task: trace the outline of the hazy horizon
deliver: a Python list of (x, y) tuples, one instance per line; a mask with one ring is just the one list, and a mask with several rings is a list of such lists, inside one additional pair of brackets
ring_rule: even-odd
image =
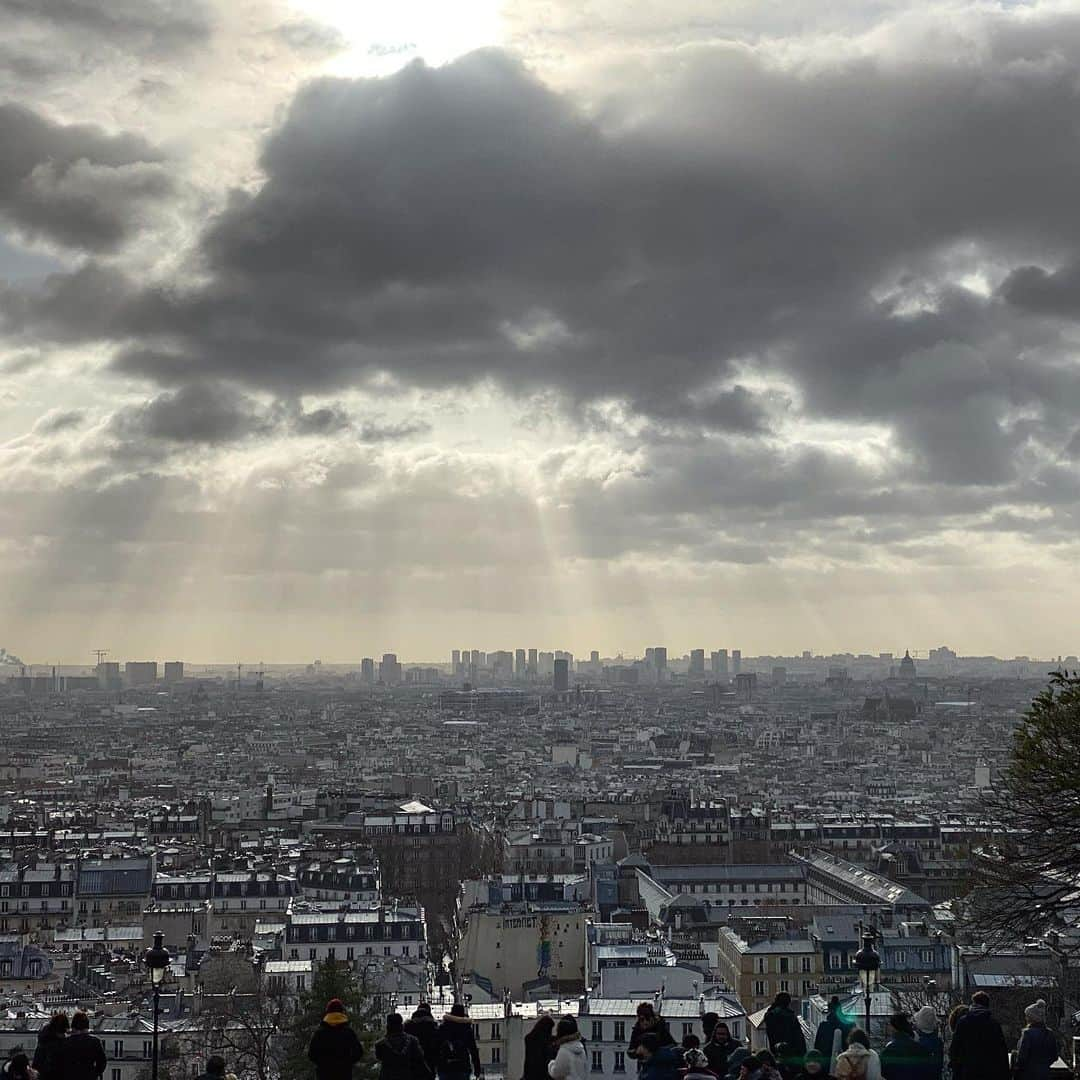
[(457, 643), (547, 641), (610, 653), (650, 640), (773, 653), (842, 652), (858, 641), (946, 643), (969, 656), (1074, 654), (1080, 556), (1080, 238), (1075, 207), (1080, 12), (1050, 0), (808, 3), (475, 0), (359, 6), (340, 0), (208, 0), (37, 5), (0, 0), (5, 32), (0, 70), (0, 641), (21, 657), (213, 655), (441, 655)]

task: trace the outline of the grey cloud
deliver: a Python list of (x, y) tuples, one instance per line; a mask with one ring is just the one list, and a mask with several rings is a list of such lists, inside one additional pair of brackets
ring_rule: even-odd
[(35, 424), (33, 429), (36, 434), (51, 435), (81, 427), (86, 419), (86, 411), (81, 409), (73, 409), (71, 410), (52, 410), (40, 418)]
[(141, 405), (128, 407), (115, 414), (110, 426), (116, 437), (138, 444), (142, 440), (161, 441), (177, 444), (224, 444), (255, 435), (269, 433), (277, 426), (270, 416), (242, 394), (225, 386), (193, 383), (174, 391), (163, 394)]
[[(690, 48), (596, 90), (591, 115), (547, 87), (506, 54), (484, 50), (435, 71), (416, 63), (387, 79), (317, 81), (300, 92), (262, 153), (266, 182), (253, 194), (237, 193), (201, 238), (198, 255), (209, 284), (145, 290), (93, 266), (34, 295), (10, 290), (0, 301), (12, 333), (92, 336), (116, 344), (116, 370), (174, 384), (219, 377), (286, 396), (356, 384), (386, 372), (400, 385), (461, 386), (489, 379), (514, 392), (547, 391), (574, 407), (616, 398), (660, 425), (765, 436), (773, 400), (753, 384), (729, 391), (742, 368), (792, 381), (808, 417), (879, 423), (892, 431), (919, 482), (1006, 486), (1022, 476), (1022, 459), (1033, 441), (1065, 442), (1068, 412), (1080, 395), (1076, 376), (1062, 367), (1065, 339), (1012, 304), (951, 283), (947, 254), (966, 245), (1007, 264), (1080, 246), (1071, 180), (1080, 170), (1080, 143), (1065, 137), (1079, 104), (1080, 18), (1060, 13), (1013, 19), (964, 14), (953, 30), (985, 46), (964, 50), (951, 40), (845, 58), (777, 54), (728, 42)], [(1038, 411), (1043, 434), (1008, 423), (1012, 412)], [(922, 308), (905, 305), (905, 290), (926, 295)], [(901, 295), (875, 297), (891, 281)]]
[(172, 187), (160, 154), (143, 139), (130, 135), (111, 136), (92, 126), (54, 124), (26, 107), (0, 104), (0, 142), (6, 148), (0, 160), (0, 213), (24, 233), (74, 247), (98, 251), (114, 249), (139, 227), (147, 205), (169, 193)]
[(21, 20), (56, 31), (100, 38), (113, 45), (120, 44), (144, 54), (158, 54), (190, 48), (205, 40), (211, 29), (210, 11), (201, 0), (0, 0), (0, 18), (7, 19), (9, 28)]
[(1001, 286), (1000, 293), (1005, 300), (1016, 307), (1043, 314), (1074, 318), (1080, 315), (1080, 262), (1075, 262), (1051, 272), (1037, 266), (1024, 266), (1013, 271)]

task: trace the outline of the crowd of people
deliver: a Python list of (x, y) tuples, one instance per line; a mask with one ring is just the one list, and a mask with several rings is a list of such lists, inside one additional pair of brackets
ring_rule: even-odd
[[(763, 1019), (768, 1048), (752, 1052), (714, 1012), (702, 1016), (704, 1041), (689, 1033), (678, 1044), (664, 1019), (649, 1002), (640, 1004), (626, 1053), (636, 1061), (638, 1080), (947, 1080), (1048, 1080), (1059, 1053), (1058, 1039), (1047, 1025), (1047, 1005), (1042, 999), (1025, 1008), (1025, 1025), (1012, 1060), (1003, 1030), (991, 1010), (989, 996), (979, 991), (968, 1004), (955, 1007), (947, 1018), (948, 1043), (934, 1008), (926, 1005), (911, 1016), (897, 1012), (887, 1019), (887, 1041), (879, 1052), (872, 1047), (868, 1035), (844, 1014), (838, 998), (833, 997), (809, 1047), (789, 994), (779, 993)], [(473, 1027), (463, 1004), (457, 1004), (437, 1023), (428, 1004), (420, 1004), (408, 1021), (395, 1011), (386, 1018), (385, 1033), (372, 1048), (382, 1080), (482, 1080), (483, 1072)], [(80, 1010), (71, 1017), (60, 1011), (40, 1031), (33, 1059), (18, 1052), (3, 1067), (1, 1080), (101, 1080), (108, 1062), (101, 1041), (91, 1033), (88, 1015)], [(587, 1080), (590, 1069), (584, 1042), (575, 1017), (543, 1014), (524, 1037), (524, 1064), (521, 1080)], [(331, 999), (307, 1052), (318, 1080), (350, 1080), (365, 1051), (340, 999)], [(220, 1056), (213, 1056), (199, 1080), (236, 1080)]]

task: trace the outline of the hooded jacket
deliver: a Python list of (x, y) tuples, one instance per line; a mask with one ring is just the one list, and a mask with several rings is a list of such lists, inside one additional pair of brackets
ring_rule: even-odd
[(814, 1047), (826, 1058), (832, 1060), (833, 1054), (835, 1037), (837, 1032), (841, 1032), (841, 1049), (848, 1033), (854, 1026), (851, 1022), (844, 1019), (837, 1008), (831, 1008), (824, 1019), (820, 1022), (815, 1035)]
[(471, 1020), (467, 1017), (459, 1017), (447, 1012), (439, 1027), (440, 1042), (438, 1056), (438, 1071), (445, 1072), (468, 1074), (471, 1069), (478, 1077), (482, 1072), (478, 1049)]
[(834, 1072), (836, 1080), (882, 1080), (881, 1062), (876, 1051), (867, 1048), (858, 1043), (854, 1043), (838, 1056)]
[(363, 1046), (343, 1013), (328, 1013), (311, 1039), (308, 1056), (315, 1066), (317, 1080), (351, 1080), (353, 1067), (363, 1057)]
[(556, 1040), (557, 1049), (555, 1057), (548, 1065), (548, 1073), (552, 1080), (587, 1080), (588, 1064), (584, 1045), (579, 1034), (572, 1034)]
[(419, 1041), (410, 1034), (402, 1032), (385, 1036), (375, 1044), (374, 1053), (380, 1064), (380, 1080), (431, 1080), (432, 1072), (428, 1065)]
[(58, 1054), (59, 1074), (62, 1080), (97, 1080), (105, 1071), (107, 1060), (103, 1046), (99, 1039), (85, 1030), (77, 1030), (68, 1035), (62, 1042)]
[(966, 1014), (958, 1020), (949, 1050), (950, 1063), (955, 1075), (959, 1066), (959, 1074), (966, 1080), (1009, 1080), (1010, 1071), (1007, 1045), (1000, 1025), (986, 1006), (973, 1005)]
[(683, 1063), (682, 1053), (675, 1046), (661, 1046), (643, 1063), (640, 1075), (642, 1080), (676, 1080)]
[(785, 1043), (790, 1055), (802, 1057), (806, 1051), (806, 1043), (799, 1020), (791, 1008), (774, 1003), (765, 1011), (764, 1024), (770, 1051), (776, 1056), (778, 1046)]
[(554, 1058), (556, 1051), (553, 1031), (538, 1030), (533, 1029), (524, 1035), (524, 1057), (523, 1080), (545, 1080), (548, 1076), (548, 1066)]
[(439, 1025), (429, 1013), (414, 1012), (413, 1016), (404, 1025), (404, 1031), (414, 1037), (419, 1043), (430, 1070), (436, 1071), (438, 1067), (438, 1053), (440, 1041)]
[(1025, 1028), (1019, 1040), (1015, 1067), (1016, 1080), (1049, 1080), (1051, 1065), (1058, 1059), (1059, 1049), (1057, 1038), (1044, 1024), (1032, 1024)]
[(720, 1039), (709, 1038), (701, 1048), (705, 1054), (711, 1070), (722, 1077), (727, 1073), (730, 1057), (742, 1044), (730, 1036)]

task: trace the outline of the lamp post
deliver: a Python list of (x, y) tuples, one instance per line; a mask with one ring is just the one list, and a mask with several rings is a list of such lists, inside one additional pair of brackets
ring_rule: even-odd
[(865, 1006), (865, 1024), (867, 1036), (870, 1037), (872, 995), (878, 989), (881, 960), (874, 946), (877, 936), (875, 927), (865, 925), (860, 922), (858, 926), (860, 931), (861, 947), (854, 957), (854, 965), (858, 973), (864, 996)]
[(155, 932), (153, 947), (147, 950), (142, 960), (149, 972), (153, 994), (153, 1037), (152, 1060), (152, 1080), (158, 1080), (159, 1058), (159, 1018), (161, 986), (171, 961), (171, 956), (163, 944), (163, 932)]

